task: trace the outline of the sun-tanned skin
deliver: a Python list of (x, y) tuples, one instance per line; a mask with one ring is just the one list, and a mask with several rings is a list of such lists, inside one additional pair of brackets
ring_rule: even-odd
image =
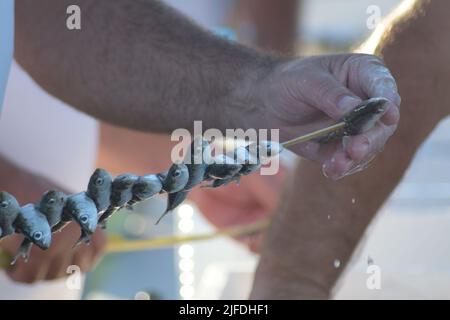
[[(399, 91), (402, 96), (402, 117), (398, 131), (369, 169), (335, 183), (324, 178), (316, 165), (302, 160), (284, 191), (277, 214), (269, 231), (262, 252), (261, 260), (257, 270), (251, 299), (299, 299), (330, 298), (332, 289), (369, 223), (400, 180), (408, 167), (417, 149), (441, 119), (450, 114), (450, 109), (447, 103), (448, 93), (447, 85), (450, 80), (450, 67), (447, 60), (450, 55), (450, 41), (442, 31), (450, 29), (450, 22), (446, 14), (450, 11), (450, 1), (437, 0), (430, 2), (420, 1), (414, 10), (396, 20), (393, 29), (384, 36), (377, 49), (398, 81)], [(343, 267), (335, 268), (332, 262), (339, 258)], [(356, 203), (352, 204), (352, 198), (357, 199)], [(329, 213), (332, 218), (327, 220)]]

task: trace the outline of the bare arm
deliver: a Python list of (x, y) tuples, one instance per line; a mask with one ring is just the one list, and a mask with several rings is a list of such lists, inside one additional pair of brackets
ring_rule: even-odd
[[(283, 141), (334, 122), (367, 97), (382, 96), (392, 101), (383, 119), (383, 125), (356, 137), (354, 141), (362, 148), (349, 159), (339, 147), (323, 150), (320, 145), (297, 145), (293, 150), (303, 156), (325, 164), (328, 176), (335, 178), (343, 175), (355, 165), (362, 163), (379, 149), (395, 131), (399, 117), (399, 98), (393, 77), (378, 58), (370, 55), (344, 54), (296, 59), (283, 59), (265, 54), (216, 37), (203, 30), (175, 11), (157, 1), (129, 0), (79, 0), (74, 2), (66, 0), (18, 0), (16, 8), (16, 58), (44, 89), (77, 108), (108, 122), (146, 131), (170, 131), (177, 128), (192, 128), (193, 120), (203, 120), (203, 128), (278, 128)], [(81, 31), (68, 31), (65, 26), (65, 10), (69, 4), (79, 4), (82, 13)], [(366, 145), (369, 139), (374, 142)]]
[[(450, 81), (450, 69), (447, 62), (450, 55), (450, 41), (442, 33), (450, 27), (450, 21), (444, 16), (450, 9), (450, 3), (446, 1), (420, 2), (422, 11), (416, 10), (416, 14), (408, 14), (397, 20), (394, 27), (378, 48), (397, 80), (402, 97), (403, 111), (399, 128), (391, 141), (369, 169), (338, 182), (332, 182), (323, 178), (314, 164), (305, 161), (300, 164), (285, 191), (277, 214), (268, 235), (256, 276), (251, 298), (307, 299), (329, 298), (333, 287), (365, 230), (380, 207), (401, 179), (417, 149), (439, 121), (450, 113), (448, 105), (441, 102), (449, 100), (449, 93), (442, 87)], [(341, 261), (341, 267), (335, 268), (333, 264), (335, 258)]]
[[(94, 116), (112, 123), (146, 131), (169, 131), (181, 127), (190, 128), (194, 120), (202, 119), (205, 126), (224, 128), (225, 109), (240, 113), (239, 108), (248, 108), (236, 93), (243, 85), (242, 80), (252, 76), (254, 81), (266, 71), (278, 59), (216, 37), (196, 25), (185, 17), (158, 1), (126, 0), (113, 1), (105, 0), (90, 0), (64, 1), (44, 0), (37, 2), (33, 0), (17, 0), (16, 5), (16, 31), (15, 56), (18, 61), (43, 88), (71, 105)], [(81, 30), (71, 31), (66, 28), (66, 7), (75, 3), (81, 7)]]

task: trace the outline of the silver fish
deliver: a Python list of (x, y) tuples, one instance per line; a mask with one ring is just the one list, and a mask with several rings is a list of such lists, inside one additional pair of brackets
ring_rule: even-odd
[(97, 221), (98, 217), (97, 212), (97, 208), (94, 201), (88, 196), (86, 192), (82, 192), (77, 194), (69, 196), (67, 199), (66, 204), (63, 211), (62, 219), (67, 220), (74, 220), (80, 227), (82, 231), (80, 238), (75, 245), (75, 246), (83, 241), (89, 244), (90, 236), (95, 232), (97, 225)]
[(381, 119), (388, 107), (388, 101), (386, 98), (372, 98), (364, 101), (344, 116), (339, 122), (343, 121), (347, 124), (343, 128), (315, 140), (323, 144), (343, 137), (344, 136), (353, 136), (365, 132), (370, 129)]
[(133, 198), (133, 194), (132, 190), (134, 183), (140, 178), (136, 175), (128, 173), (117, 176), (113, 181), (112, 184), (110, 201), (110, 205), (104, 213), (100, 217), (98, 221), (102, 228), (106, 228), (106, 220), (110, 217), (117, 211), (126, 205)]
[(46, 217), (50, 226), (53, 227), (58, 224), (61, 220), (62, 213), (67, 199), (67, 195), (64, 192), (52, 190), (48, 190), (42, 197), (38, 205), (37, 206), (40, 212), (42, 212)]
[(47, 219), (44, 214), (39, 211), (37, 207), (33, 204), (28, 204), (21, 208), (17, 217), (13, 224), (15, 231), (22, 234), (29, 240), (40, 248), (44, 250), (48, 249), (51, 243), (51, 229), (48, 223)]
[[(47, 218), (48, 223), (51, 228), (58, 224), (61, 220), (61, 216), (64, 208), (67, 196), (63, 192), (51, 190), (45, 193), (36, 207), (37, 210), (43, 214)], [(13, 266), (21, 256), (25, 261), (29, 261), (28, 260), (33, 243), (29, 238), (25, 238), (22, 242), (18, 250), (11, 263)]]
[(128, 207), (132, 207), (135, 204), (144, 200), (148, 199), (156, 194), (161, 192), (162, 188), (162, 182), (158, 175), (150, 174), (139, 177), (132, 187), (132, 192), (133, 196), (131, 200), (127, 204)]
[(13, 223), (16, 219), (18, 215), (20, 210), (20, 206), (15, 197), (7, 192), (3, 191), (0, 194), (0, 239), (6, 236), (13, 234), (15, 230), (14, 229)]
[(197, 185), (203, 182), (208, 164), (210, 163), (211, 151), (211, 147), (208, 141), (207, 141), (201, 137), (196, 137), (191, 144), (190, 148), (188, 152), (185, 157), (185, 162), (188, 169), (189, 177), (188, 181), (185, 186), (183, 190), (190, 190)]
[(170, 168), (167, 174), (162, 183), (162, 190), (168, 193), (174, 193), (183, 190), (188, 182), (189, 178), (189, 173), (187, 165), (183, 163), (174, 163)]
[(102, 213), (109, 207), (110, 203), (111, 194), (112, 186), (112, 178), (110, 174), (105, 170), (98, 167), (91, 176), (89, 181), (87, 190), (87, 194), (95, 203), (97, 208), (98, 214)]

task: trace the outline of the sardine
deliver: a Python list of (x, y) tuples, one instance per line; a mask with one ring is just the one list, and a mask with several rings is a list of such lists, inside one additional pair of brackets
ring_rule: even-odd
[(170, 168), (165, 178), (162, 183), (162, 190), (168, 193), (174, 193), (183, 190), (188, 182), (189, 178), (189, 173), (187, 165), (183, 163), (174, 163)]
[(49, 190), (43, 195), (37, 207), (39, 211), (45, 215), (50, 226), (52, 228), (58, 224), (61, 220), (62, 213), (67, 199), (67, 195), (64, 192), (52, 190)]
[(110, 204), (106, 211), (101, 215), (98, 221), (102, 228), (106, 228), (106, 220), (110, 218), (114, 213), (126, 205), (133, 198), (133, 194), (132, 190), (134, 183), (138, 180), (138, 176), (130, 173), (126, 173), (118, 176), (113, 180), (112, 185), (111, 191)]
[(94, 172), (90, 178), (88, 185), (87, 191), (87, 195), (93, 200), (97, 208), (98, 214), (101, 214), (109, 207), (110, 203), (112, 184), (112, 178), (110, 174), (105, 170), (98, 167)]
[[(42, 197), (39, 203), (36, 207), (37, 210), (43, 214), (46, 218), (50, 227), (51, 228), (57, 225), (61, 221), (61, 217), (66, 200), (67, 196), (63, 192), (51, 190), (45, 193)], [(11, 265), (14, 265), (21, 256), (27, 263), (33, 243), (29, 238), (25, 238), (22, 242), (16, 254), (13, 258)]]
[(20, 210), (20, 206), (18, 202), (15, 197), (7, 192), (3, 191), (0, 194), (0, 239), (9, 235), (13, 234), (15, 230), (13, 224), (16, 219), (18, 215)]
[[(16, 232), (22, 234), (29, 240), (40, 248), (44, 250), (48, 249), (51, 243), (51, 229), (48, 223), (47, 219), (43, 213), (39, 211), (37, 207), (33, 204), (27, 204), (21, 208), (17, 217), (13, 224)], [(24, 257), (25, 259), (28, 257)]]
[(161, 192), (162, 188), (162, 182), (158, 175), (150, 174), (139, 177), (132, 187), (132, 192), (133, 196), (131, 200), (127, 204), (128, 207), (132, 207), (135, 204), (144, 200), (148, 199), (156, 194)]
[(197, 185), (203, 182), (208, 164), (210, 163), (211, 151), (211, 147), (208, 141), (207, 141), (201, 137), (196, 137), (192, 142), (190, 147), (185, 157), (185, 162), (188, 169), (189, 179), (184, 188), (184, 190), (190, 190)]
[(87, 194), (86, 192), (82, 192), (77, 194), (69, 196), (67, 199), (66, 204), (63, 211), (62, 220), (68, 221), (73, 220), (80, 226), (81, 230), (81, 235), (75, 246), (82, 242), (89, 243), (90, 237), (96, 230), (98, 217), (96, 204)]
[(327, 143), (345, 136), (351, 136), (360, 134), (369, 130), (381, 119), (388, 107), (388, 99), (377, 97), (366, 100), (349, 112), (340, 120), (338, 122), (344, 121), (346, 125), (341, 129), (324, 136), (315, 140), (322, 144)]

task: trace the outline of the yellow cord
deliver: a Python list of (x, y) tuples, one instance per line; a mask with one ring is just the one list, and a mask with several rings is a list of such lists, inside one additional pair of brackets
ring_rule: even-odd
[(236, 237), (254, 234), (269, 227), (270, 221), (269, 217), (250, 224), (220, 229), (212, 233), (198, 234), (183, 236), (172, 236), (143, 240), (125, 240), (121, 237), (110, 237), (108, 241), (107, 248), (107, 253), (125, 252), (156, 249), (172, 246), (188, 242), (207, 240), (223, 236)]
[[(134, 251), (159, 249), (189, 242), (207, 240), (223, 236), (236, 237), (254, 234), (267, 228), (270, 224), (270, 218), (264, 218), (253, 223), (244, 225), (240, 225), (227, 228), (219, 229), (215, 232), (182, 236), (171, 236), (142, 240), (126, 240), (120, 236), (109, 236), (106, 251), (108, 253), (130, 252)], [(9, 267), (12, 258), (13, 257), (4, 251), (0, 251), (0, 270)]]

